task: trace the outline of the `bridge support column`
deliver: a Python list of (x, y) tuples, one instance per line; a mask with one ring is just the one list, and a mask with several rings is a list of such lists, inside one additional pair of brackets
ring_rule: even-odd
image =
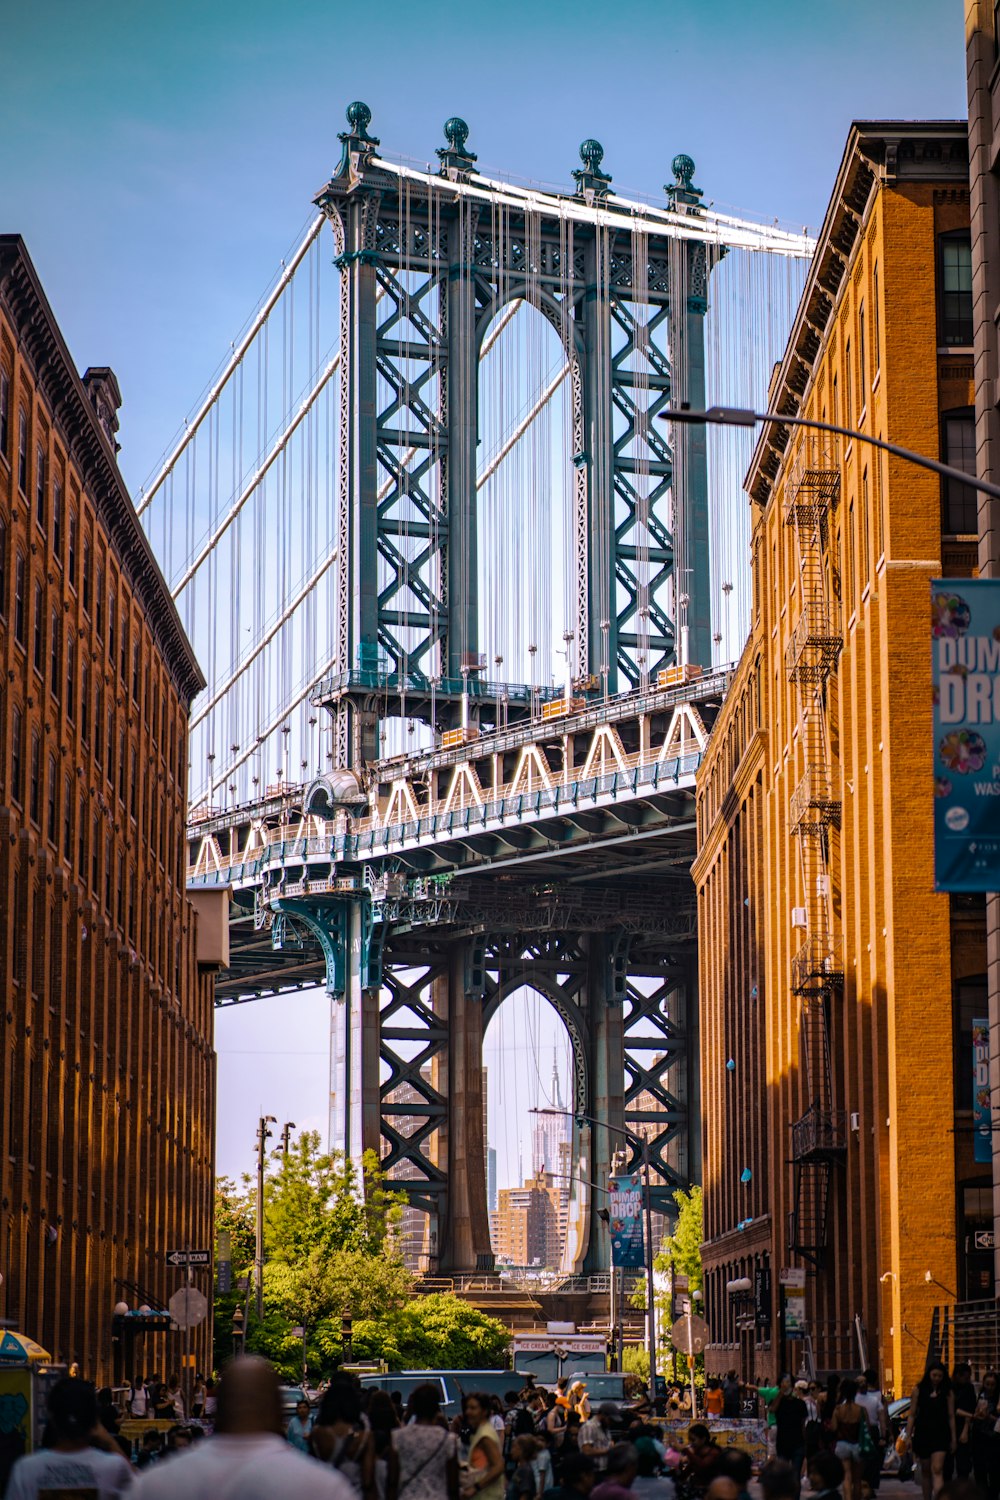
[[(588, 962), (587, 987), (590, 1045), (590, 1106), (587, 1112), (602, 1124), (590, 1130), (591, 1152), (585, 1169), (581, 1164), (580, 1173), (604, 1189), (607, 1185), (613, 1155), (628, 1146), (622, 1136), (602, 1127), (606, 1124), (621, 1130), (624, 1126), (624, 1048), (623, 1015), (618, 968), (620, 964), (614, 935), (590, 934), (587, 940)], [(589, 1241), (582, 1269), (588, 1273), (603, 1271), (610, 1266), (610, 1237), (607, 1226), (598, 1216), (600, 1209), (608, 1207), (606, 1192), (591, 1192)]]
[(448, 1042), (446, 1093), (449, 1103), (446, 1147), (448, 1183), (444, 1221), (442, 1225), (439, 1265), (441, 1272), (476, 1271), (479, 1257), (491, 1252), (487, 1201), (483, 1095), (483, 1011), (481, 998), (469, 991), (468, 970), (471, 942), (459, 942), (450, 948), (446, 974), (436, 982), (434, 990), (434, 1013), (447, 1020)]
[[(683, 540), (685, 573), (679, 575), (678, 592), (687, 595), (688, 660), (707, 669), (712, 662), (712, 617), (706, 427), (695, 425), (686, 430), (683, 440), (686, 444), (685, 493), (682, 497), (685, 533)], [(704, 409), (706, 397), (705, 319), (707, 311), (708, 260), (705, 244), (695, 243), (688, 246), (688, 295), (684, 313), (685, 325), (683, 345), (687, 357), (684, 372), (674, 372), (684, 383), (683, 399), (696, 408)]]
[(329, 1147), (353, 1162), (360, 1173), (364, 1152), (378, 1151), (380, 1138), (379, 1089), (379, 989), (369, 985), (368, 960), (369, 920), (361, 903), (345, 903), (330, 924), (324, 924), (328, 987), (331, 1008), (330, 1051)]

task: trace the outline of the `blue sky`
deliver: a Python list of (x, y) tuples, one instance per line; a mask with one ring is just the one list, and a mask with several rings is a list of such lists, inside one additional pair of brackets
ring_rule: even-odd
[[(707, 199), (796, 226), (819, 225), (851, 118), (959, 117), (965, 114), (962, 0), (713, 0), (643, 0), (598, 6), (586, 0), (506, 3), (346, 5), (342, 0), (294, 0), (282, 7), (257, 0), (179, 0), (153, 7), (148, 0), (0, 0), (4, 79), (0, 99), (0, 225), (23, 234), (78, 364), (112, 364), (123, 390), (121, 466), (134, 489), (148, 476), (310, 215), (310, 199), (338, 160), (344, 105), (354, 97), (368, 101), (385, 154), (430, 160), (449, 114), (462, 114), (483, 168), (569, 186), (580, 140), (597, 135), (617, 187), (656, 194), (677, 151), (692, 154)], [(318, 996), (242, 1008), (220, 1017), (220, 1167), (231, 1172), (250, 1165), (256, 1111), (325, 1125), (326, 1001)], [(278, 1026), (287, 1040), (274, 1052)]]

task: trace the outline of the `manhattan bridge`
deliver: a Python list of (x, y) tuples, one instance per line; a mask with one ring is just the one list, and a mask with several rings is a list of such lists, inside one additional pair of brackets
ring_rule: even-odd
[(746, 435), (669, 427), (660, 416), (673, 402), (761, 404), (792, 320), (814, 243), (802, 235), (717, 211), (694, 184), (695, 162), (679, 154), (658, 200), (620, 196), (593, 139), (563, 189), (496, 179), (481, 172), (463, 120), (448, 119), (434, 166), (383, 158), (367, 105), (350, 104), (337, 169), (315, 198), (315, 216), (136, 504), (209, 680), (190, 721), (189, 887), (226, 905), (231, 965), (216, 979), (219, 1006), (320, 986), (330, 993), (330, 1144), (357, 1160), (369, 1149), (425, 1221), (425, 1265), (437, 1273), (491, 1268), (484, 1157), (482, 1045), (485, 1029), (507, 995), (529, 988), (551, 1002), (568, 1031), (572, 1055), (573, 1164), (565, 1270), (602, 1271), (609, 1251), (591, 1185), (607, 1179), (621, 1126), (647, 1139), (657, 1209), (671, 1214), (674, 1190), (699, 1176), (694, 777), (747, 625)]

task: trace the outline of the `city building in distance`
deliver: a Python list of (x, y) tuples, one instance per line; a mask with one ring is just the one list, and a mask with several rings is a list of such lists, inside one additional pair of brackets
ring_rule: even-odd
[[(908, 1393), (922, 1372), (936, 1306), (949, 1296), (993, 1295), (992, 1256), (979, 1231), (992, 1228), (991, 1169), (974, 1161), (972, 1122), (973, 1022), (986, 1014), (986, 951), (983, 901), (934, 893), (929, 581), (973, 573), (977, 549), (975, 492), (866, 445), (771, 423), (763, 427), (745, 483), (752, 508), (753, 605), (750, 634), (698, 779), (698, 889), (704, 1153), (706, 1309), (711, 1331), (709, 1374), (738, 1364), (745, 1379), (807, 1366), (821, 1373), (877, 1365), (885, 1390)], [(888, 122), (852, 126), (788, 347), (772, 378), (768, 408), (860, 429), (974, 473), (971, 264), (966, 123)]]
[[(211, 897), (198, 924), (184, 888), (188, 709), (204, 681), (116, 464), (119, 387), (106, 367), (78, 375), (22, 239), (0, 235), (0, 996), (0, 1207), (2, 1214), (0, 1316), (102, 1386), (137, 1362), (144, 1372), (180, 1367), (183, 1334), (142, 1329), (133, 1316), (143, 1306), (161, 1310), (184, 1276), (166, 1264), (168, 1251), (212, 1247), (215, 1072), (211, 966), (228, 961), (223, 897)], [(210, 1367), (209, 1321), (190, 1336), (199, 1367)]]

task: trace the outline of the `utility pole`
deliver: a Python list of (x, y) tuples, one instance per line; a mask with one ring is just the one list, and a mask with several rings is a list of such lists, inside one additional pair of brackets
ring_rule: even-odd
[(286, 1158), (289, 1152), (290, 1134), (296, 1127), (295, 1122), (285, 1122), (282, 1128), (281, 1137), (282, 1135), (282, 1155)]
[(257, 1190), (256, 1213), (255, 1264), (255, 1291), (257, 1320), (262, 1322), (263, 1316), (264, 1221), (264, 1178), (266, 1142), (271, 1136), (268, 1125), (276, 1122), (276, 1117), (267, 1115), (259, 1118), (257, 1141)]

